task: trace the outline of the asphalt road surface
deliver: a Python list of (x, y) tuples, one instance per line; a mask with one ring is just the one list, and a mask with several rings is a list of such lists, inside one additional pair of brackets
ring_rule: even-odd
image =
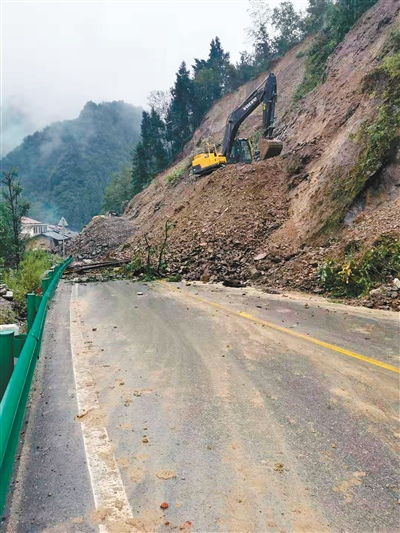
[(49, 314), (17, 470), (3, 528), (11, 532), (161, 531), (278, 532), (304, 531), (395, 532), (400, 524), (398, 482), (399, 321), (394, 313), (349, 307), (310, 297), (270, 295), (251, 289), (233, 289), (203, 284), (139, 283), (119, 281), (103, 283), (81, 284), (61, 283)]

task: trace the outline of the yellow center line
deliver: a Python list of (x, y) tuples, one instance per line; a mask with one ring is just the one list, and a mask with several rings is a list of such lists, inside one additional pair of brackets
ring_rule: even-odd
[(400, 369), (395, 366), (386, 363), (360, 354), (335, 345), (301, 333), (293, 331), (287, 328), (259, 318), (245, 312), (232, 310), (219, 303), (208, 300), (181, 290), (171, 285), (167, 282), (160, 280), (159, 283), (187, 297), (213, 307), (224, 311), (230, 314), (253, 322), (267, 327), (271, 329), (285, 333), (293, 337), (299, 338), (311, 343), (359, 360), (363, 361), (372, 365), (380, 367), (393, 372), (400, 374)]

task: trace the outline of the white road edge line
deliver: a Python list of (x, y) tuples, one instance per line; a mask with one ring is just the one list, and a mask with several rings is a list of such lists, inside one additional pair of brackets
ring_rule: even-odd
[(133, 515), (122, 480), (120, 472), (107, 431), (102, 421), (101, 412), (94, 381), (91, 372), (88, 354), (88, 347), (84, 342), (83, 334), (80, 328), (81, 318), (79, 313), (78, 294), (78, 285), (74, 284), (71, 291), (70, 306), (70, 341), (73, 370), (78, 408), (83, 439), (86, 458), (96, 510), (101, 511), (106, 518), (106, 524), (99, 524), (99, 532), (108, 533), (107, 523), (114, 524), (133, 520)]

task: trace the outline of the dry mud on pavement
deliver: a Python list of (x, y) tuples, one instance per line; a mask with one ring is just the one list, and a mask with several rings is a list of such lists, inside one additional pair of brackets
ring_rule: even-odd
[[(399, 523), (398, 490), (398, 352), (399, 344), (398, 317), (393, 313), (354, 308), (301, 297), (267, 295), (252, 289), (235, 289), (199, 284), (137, 283), (120, 281), (79, 285), (63, 284), (50, 315), (51, 323), (60, 307), (70, 308), (70, 335), (60, 336), (56, 346), (44, 343), (44, 358), (51, 349), (52, 373), (60, 375), (59, 361), (67, 382), (74, 373), (62, 416), (76, 449), (75, 462), (66, 460), (60, 479), (66, 477), (78, 488), (61, 514), (57, 508), (47, 512), (44, 505), (35, 505), (36, 492), (54, 482), (51, 468), (33, 485), (29, 480), (39, 461), (58, 464), (66, 434), (58, 446), (50, 446), (46, 457), (37, 458), (34, 449), (53, 438), (42, 433), (29, 436), (31, 448), (23, 453), (24, 468), (17, 473), (17, 489), (11, 501), (11, 531), (153, 531), (187, 530), (213, 532), (305, 531), (395, 532)], [(65, 392), (62, 387), (51, 393), (62, 403)], [(61, 481), (58, 499), (66, 489)]]

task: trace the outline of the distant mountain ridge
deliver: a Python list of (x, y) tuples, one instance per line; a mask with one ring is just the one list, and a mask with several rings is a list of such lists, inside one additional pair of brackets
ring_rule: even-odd
[(2, 170), (17, 168), (25, 196), (31, 203), (30, 216), (52, 223), (64, 216), (72, 229), (79, 229), (101, 210), (104, 192), (113, 172), (130, 162), (132, 150), (139, 140), (142, 109), (121, 101), (105, 102), (98, 104), (88, 101), (76, 119), (57, 122), (25, 138), (21, 144), (2, 159)]

